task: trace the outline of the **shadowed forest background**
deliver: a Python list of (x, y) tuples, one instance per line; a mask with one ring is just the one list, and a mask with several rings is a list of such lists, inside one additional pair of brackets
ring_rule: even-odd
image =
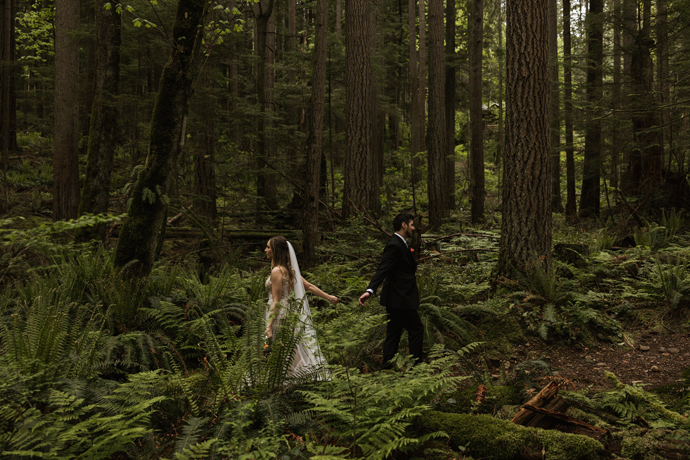
[[(52, 1), (0, 0), (0, 371), (0, 455), (4, 458), (336, 459), (487, 458), (508, 459), (689, 458), (690, 350), (687, 315), (690, 305), (689, 149), (690, 3), (686, 0), (522, 0), (307, 0)], [(356, 302), (376, 268), (395, 214), (412, 212), (419, 230), (410, 244), (417, 259), (427, 362), (415, 367), (401, 355), (394, 371), (380, 371), (385, 311), (375, 300), (364, 307)], [(287, 373), (299, 336), (288, 326), (264, 349), (268, 264), (262, 251), (268, 239), (280, 233), (294, 243), (305, 277), (342, 300), (336, 307), (312, 298), (317, 337), (331, 368), (330, 380)], [(531, 399), (551, 382), (559, 393)]]

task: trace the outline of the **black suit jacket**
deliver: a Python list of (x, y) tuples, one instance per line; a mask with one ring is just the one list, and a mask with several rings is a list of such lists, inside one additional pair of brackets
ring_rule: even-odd
[(412, 253), (399, 235), (393, 235), (385, 247), (379, 267), (367, 288), (375, 292), (380, 285), (384, 283), (381, 294), (380, 303), (388, 309), (417, 309), (419, 305), (419, 294), (415, 274), (417, 266)]

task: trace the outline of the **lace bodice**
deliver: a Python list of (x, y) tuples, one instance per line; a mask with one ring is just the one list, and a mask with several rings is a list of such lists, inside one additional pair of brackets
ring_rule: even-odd
[[(291, 286), (289, 286), (289, 281), (287, 276), (282, 276), (282, 283), (281, 298), (280, 300), (281, 304), (285, 305), (287, 304), (287, 300), (292, 290)], [(266, 280), (265, 286), (268, 292), (269, 304), (270, 306), (273, 302), (273, 291), (272, 284), (270, 276)]]

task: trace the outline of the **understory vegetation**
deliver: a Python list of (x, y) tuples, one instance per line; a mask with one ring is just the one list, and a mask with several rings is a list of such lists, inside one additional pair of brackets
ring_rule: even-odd
[[(551, 370), (545, 362), (527, 361), (496, 371), (491, 363), (504, 361), (514, 345), (530, 340), (588, 345), (603, 342), (619, 346), (634, 346), (634, 329), (643, 323), (662, 330), (668, 324), (687, 330), (686, 312), (690, 304), (689, 239), (681, 213), (664, 213), (660, 222), (633, 230), (630, 247), (623, 247), (616, 226), (586, 231), (556, 223), (553, 265), (546, 271), (538, 263), (516, 280), (494, 276), (498, 235), (492, 228), (469, 229), (453, 223), (424, 236), (418, 273), (428, 362), (413, 368), (405, 355), (398, 358), (396, 371), (380, 371), (385, 314), (376, 301), (362, 308), (356, 300), (377, 265), (382, 239), (372, 226), (354, 223), (326, 235), (319, 254), (322, 263), (305, 271), (305, 277), (342, 299), (336, 307), (312, 298), (314, 319), (319, 342), (330, 366), (327, 374), (287, 374), (299, 338), (290, 327), (283, 328), (268, 352), (264, 346), (267, 264), (262, 258), (263, 239), (224, 249), (222, 262), (200, 271), (197, 264), (175, 262), (165, 253), (182, 251), (183, 241), (170, 240), (157, 267), (144, 285), (125, 283), (112, 274), (112, 251), (67, 242), (80, 226), (100, 223), (117, 224), (118, 218), (91, 217), (77, 221), (22, 227), (20, 221), (2, 221), (2, 294), (0, 310), (0, 457), (22, 458), (317, 459), (366, 458), (508, 458), (479, 447), (483, 428), (488, 433), (486, 414), (507, 419), (532, 388), (542, 387)], [(685, 412), (690, 404), (690, 394), (681, 389), (670, 399), (640, 385), (622, 385), (612, 373), (612, 390), (570, 392), (565, 397), (596, 412), (577, 416), (619, 434), (623, 458), (641, 458), (628, 438), (653, 435), (636, 431), (642, 416), (657, 435), (644, 446), (651, 453), (662, 438), (690, 442)], [(532, 437), (527, 430), (521, 433), (543, 448), (547, 458), (565, 458), (562, 451), (574, 441), (550, 441), (553, 435)], [(466, 414), (462, 422), (481, 431), (462, 434), (457, 427), (443, 425), (443, 414)], [(604, 451), (589, 441), (592, 452)], [(486, 391), (478, 398), (477, 384)]]

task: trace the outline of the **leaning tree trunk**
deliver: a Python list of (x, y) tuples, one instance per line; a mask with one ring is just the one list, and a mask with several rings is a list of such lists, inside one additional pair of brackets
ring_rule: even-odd
[(602, 138), (601, 115), (603, 47), (603, 0), (590, 0), (590, 8), (587, 16), (588, 46), (586, 92), (588, 106), (585, 133), (585, 142), (582, 185), (580, 203), (580, 217), (586, 217), (599, 214), (600, 208), (600, 186), (602, 162)]
[(498, 267), (498, 272), (505, 275), (528, 269), (535, 259), (548, 266), (551, 260), (551, 161), (550, 154), (549, 99), (550, 91), (547, 31), (547, 0), (527, 0), (520, 2), (507, 2), (506, 80), (506, 145), (504, 167), (503, 207)]
[(445, 170), (446, 166), (447, 142), (444, 99), (445, 95), (444, 31), (443, 24), (443, 0), (429, 0), (429, 117), (428, 140), (428, 183), (429, 217), (430, 225), (435, 226), (440, 225), (449, 208), (448, 202)]
[(74, 35), (79, 26), (79, 0), (57, 0), (55, 6), (56, 10), (55, 25), (55, 43), (54, 140), (53, 163), (53, 220), (77, 218), (80, 197), (78, 156), (79, 70), (79, 41)]
[(470, 147), (471, 181), (472, 186), (471, 201), (471, 219), (474, 224), (484, 221), (485, 188), (484, 161), (484, 129), (482, 113), (482, 73), (483, 51), (483, 0), (472, 0), (470, 14), (469, 47), (469, 96), (471, 136)]
[[(115, 7), (106, 9), (105, 5), (110, 0), (96, 0), (96, 23), (97, 27), (95, 69), (95, 83), (88, 144), (86, 173), (81, 193), (80, 214), (89, 213), (96, 214), (107, 213), (109, 203), (112, 167), (118, 129), (118, 114), (116, 98), (119, 82), (120, 66), (121, 18)], [(104, 240), (106, 228), (103, 224), (82, 231), (80, 236), (81, 240), (96, 239)]]
[(325, 107), (325, 95), (327, 62), (328, 0), (317, 0), (313, 65), (311, 104), (311, 120), (307, 145), (307, 165), (306, 198), (304, 210), (304, 249), (306, 262), (308, 266), (314, 262), (319, 237), (318, 228), (318, 215), (320, 195), (320, 167), (323, 154), (323, 130)]
[(197, 56), (202, 34), (207, 2), (200, 0), (179, 0), (173, 32), (173, 41), (176, 45), (168, 62), (164, 68), (150, 126), (149, 149), (144, 169), (140, 174), (133, 189), (127, 219), (121, 231), (115, 253), (115, 266), (132, 278), (145, 278), (152, 269), (159, 241), (163, 234), (168, 198), (167, 194), (174, 166), (178, 160), (181, 140), (183, 136), (183, 123), (192, 91), (192, 84), (199, 67)]

